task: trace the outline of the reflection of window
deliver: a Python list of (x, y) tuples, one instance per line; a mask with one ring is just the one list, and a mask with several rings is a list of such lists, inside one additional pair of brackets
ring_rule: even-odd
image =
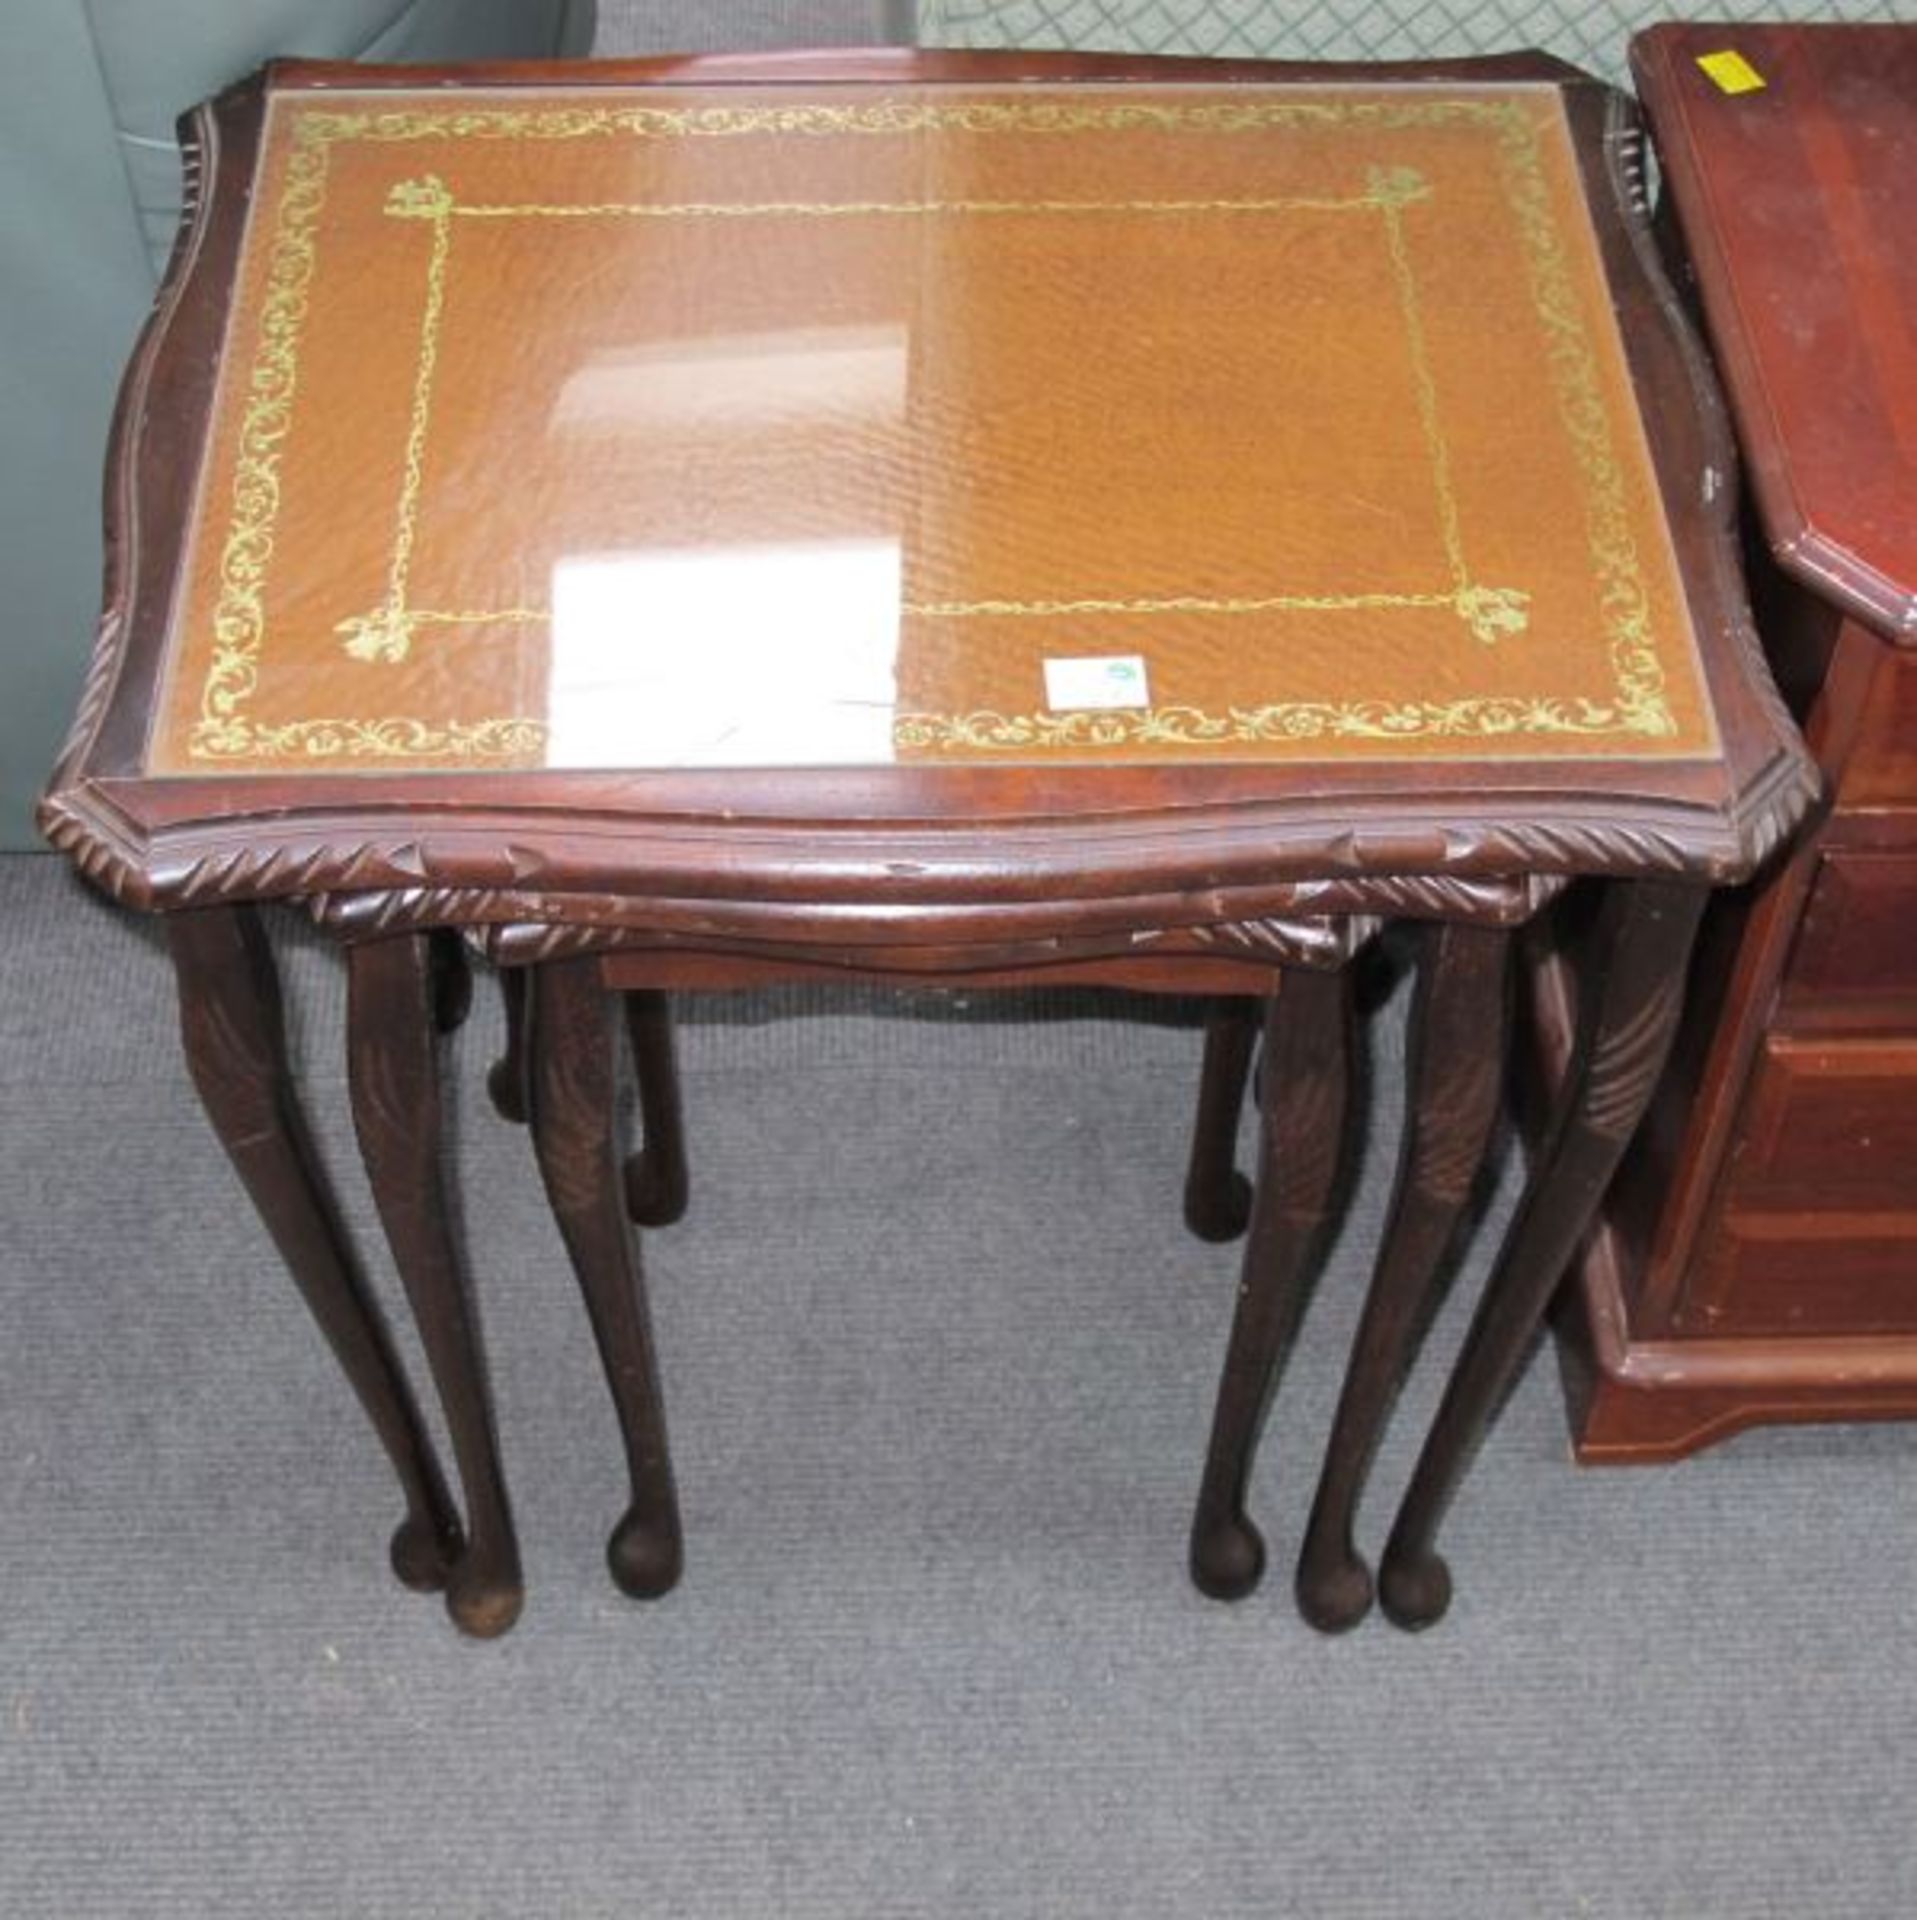
[(547, 763), (552, 768), (868, 764), (891, 760), (901, 593), (901, 547), (895, 540), (633, 551), (563, 558), (553, 575)]

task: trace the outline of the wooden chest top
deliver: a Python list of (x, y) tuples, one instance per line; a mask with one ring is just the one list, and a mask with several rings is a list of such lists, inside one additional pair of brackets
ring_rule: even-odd
[(1766, 531), (1781, 565), (1894, 640), (1917, 646), (1917, 26), (1685, 25), (1655, 27), (1634, 41), (1632, 58), (1696, 273)]

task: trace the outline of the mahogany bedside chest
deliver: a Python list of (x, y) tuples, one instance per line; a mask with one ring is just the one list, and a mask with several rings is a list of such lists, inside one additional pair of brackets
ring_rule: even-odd
[[(1458, 1225), (1498, 1107), (1511, 927), (1576, 878), (1598, 896), (1580, 1030), (1554, 1123), (1379, 1570), (1392, 1617), (1425, 1625), (1450, 1597), (1436, 1529), (1663, 1065), (1708, 890), (1747, 878), (1810, 804), (1815, 775), (1756, 653), (1732, 544), (1721, 415), (1642, 218), (1629, 101), (1550, 60), (1401, 69), (840, 54), (526, 69), (275, 68), (193, 119), (194, 205), (123, 401), (109, 490), (114, 574), (84, 713), (42, 812), (48, 834), (127, 905), (168, 916), (197, 1084), (383, 1429), (413, 1503), (400, 1561), (476, 1633), (510, 1625), (522, 1598), (518, 1554), (440, 1166), (433, 940), (456, 928), (530, 976), (523, 1090), (546, 1189), (587, 1300), (625, 1437), (632, 1496), (608, 1552), (627, 1592), (656, 1595), (679, 1577), (678, 1510), (627, 1207), (655, 1214), (673, 1181), (622, 1183), (613, 1135), (610, 992), (714, 989), (793, 972), (999, 985), (1061, 978), (1265, 997), (1264, 1128), (1244, 1262), (1189, 1551), (1207, 1593), (1248, 1593), (1265, 1558), (1244, 1502), (1261, 1411), (1333, 1205), (1347, 1097), (1346, 959), (1386, 916), (1425, 922), (1405, 1160), (1298, 1587), (1318, 1625), (1350, 1625), (1372, 1600), (1350, 1519), (1416, 1311)], [(352, 1099), (372, 1186), (448, 1415), (468, 1511), (458, 1537), (302, 1146), (252, 909), (273, 899), (311, 905), (349, 946)], [(1207, 1231), (1236, 1224), (1221, 1157), (1244, 1049), (1218, 1043), (1191, 1211)]]
[(1669, 238), (1687, 254), (1743, 451), (1761, 637), (1825, 773), (1832, 806), (1757, 893), (1723, 898), (1705, 928), (1693, 1006), (1675, 1061), (1586, 1261), (1568, 1351), (1580, 1450), (1586, 1459), (1672, 1458), (1756, 1421), (1917, 1415), (1917, 26), (1693, 25), (1656, 27), (1633, 42), (1632, 59), (1664, 168)]

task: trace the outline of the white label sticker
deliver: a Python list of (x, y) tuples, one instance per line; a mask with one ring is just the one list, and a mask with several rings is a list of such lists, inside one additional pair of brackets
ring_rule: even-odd
[(1053, 711), (1143, 708), (1151, 705), (1144, 657), (1135, 655), (1044, 659), (1046, 706)]

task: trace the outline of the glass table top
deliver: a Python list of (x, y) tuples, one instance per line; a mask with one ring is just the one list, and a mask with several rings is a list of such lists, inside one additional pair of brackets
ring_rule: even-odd
[(1707, 756), (1716, 744), (1710, 707), (1558, 95), (1549, 86), (1077, 86), (586, 87), (289, 93), (273, 97), (147, 753), (149, 774), (999, 763)]

